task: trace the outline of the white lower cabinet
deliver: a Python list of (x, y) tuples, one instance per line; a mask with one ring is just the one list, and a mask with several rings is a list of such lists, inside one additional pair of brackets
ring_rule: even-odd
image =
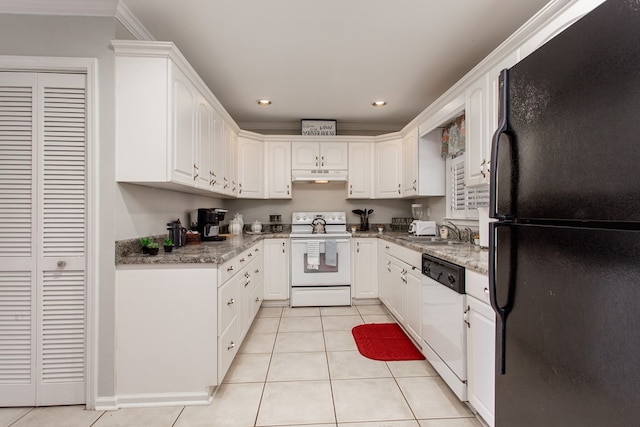
[(116, 317), (117, 401), (119, 405), (136, 405), (153, 403), (166, 404), (205, 404), (210, 398), (208, 389), (218, 384), (218, 359), (216, 326), (217, 320), (217, 271), (214, 266), (172, 265), (130, 265), (118, 267), (116, 271)]
[(422, 305), (421, 288), (421, 253), (380, 239), (378, 248), (379, 252), (379, 298), (395, 318), (405, 329), (417, 343), (421, 342)]
[(467, 338), (467, 389), (469, 402), (490, 427), (494, 426), (495, 366), (495, 328), (496, 324), (495, 313), (489, 304), (488, 295), (488, 277), (483, 275), (467, 270), (466, 275), (467, 302), (466, 317), (468, 323)]
[(262, 241), (258, 243), (219, 267), (219, 273), (218, 304), (218, 384), (221, 383), (243, 340), (257, 312), (257, 305), (255, 301), (257, 289), (262, 290), (263, 281), (262, 264)]
[(264, 300), (280, 300), (286, 302), (289, 298), (289, 288), (290, 280), (289, 276), (290, 254), (290, 239), (286, 238), (277, 238), (273, 239), (264, 239)]
[(352, 272), (353, 298), (357, 299), (378, 298), (378, 277), (377, 258), (378, 238), (354, 238), (352, 246)]

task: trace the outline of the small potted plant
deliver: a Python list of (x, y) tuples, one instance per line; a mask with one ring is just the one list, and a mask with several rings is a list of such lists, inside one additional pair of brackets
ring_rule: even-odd
[(139, 239), (139, 246), (141, 247), (143, 255), (148, 253), (148, 245), (153, 242), (152, 241), (149, 237), (144, 237)]
[(155, 242), (152, 242), (147, 245), (148, 250), (148, 254), (154, 256), (158, 254), (159, 250), (159, 244)]
[(173, 247), (173, 243), (172, 239), (165, 239), (163, 243), (164, 251), (167, 252), (172, 252)]

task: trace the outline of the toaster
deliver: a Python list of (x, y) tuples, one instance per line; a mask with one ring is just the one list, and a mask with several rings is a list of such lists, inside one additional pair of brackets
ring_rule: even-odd
[(409, 232), (417, 236), (436, 236), (437, 232), (436, 222), (434, 221), (414, 220), (410, 225)]

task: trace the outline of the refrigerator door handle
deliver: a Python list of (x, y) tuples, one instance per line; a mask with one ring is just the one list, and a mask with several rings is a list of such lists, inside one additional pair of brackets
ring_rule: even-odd
[(507, 300), (505, 305), (501, 306), (498, 301), (496, 285), (496, 247), (497, 229), (500, 227), (511, 227), (513, 224), (501, 222), (491, 222), (489, 225), (489, 250), (488, 257), (489, 289), (490, 303), (498, 318), (497, 333), (496, 341), (497, 347), (497, 355), (499, 363), (498, 369), (501, 374), (505, 374), (506, 334), (506, 324), (507, 318), (513, 307), (515, 299), (515, 275), (516, 267), (513, 261), (515, 258), (517, 247), (514, 242), (515, 234), (511, 233), (509, 269), (509, 282)]
[(490, 176), (490, 184), (489, 218), (506, 219), (514, 218), (512, 213), (500, 214), (497, 211), (497, 191), (498, 161), (498, 151), (500, 138), (503, 134), (507, 136), (512, 146), (514, 137), (513, 133), (509, 127), (509, 113), (508, 80), (509, 78), (508, 69), (504, 69), (500, 72), (499, 79), (499, 100), (498, 127), (492, 138), (491, 154), (490, 163), (493, 167), (489, 170)]

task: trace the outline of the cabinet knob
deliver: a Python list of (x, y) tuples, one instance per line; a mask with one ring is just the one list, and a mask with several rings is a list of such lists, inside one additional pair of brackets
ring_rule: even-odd
[(236, 301), (232, 298), (233, 299), (230, 299), (227, 303), (228, 306), (234, 304), (235, 302)]
[(65, 262), (67, 261), (61, 260), (57, 262), (57, 267), (62, 268), (66, 267), (67, 263)]

